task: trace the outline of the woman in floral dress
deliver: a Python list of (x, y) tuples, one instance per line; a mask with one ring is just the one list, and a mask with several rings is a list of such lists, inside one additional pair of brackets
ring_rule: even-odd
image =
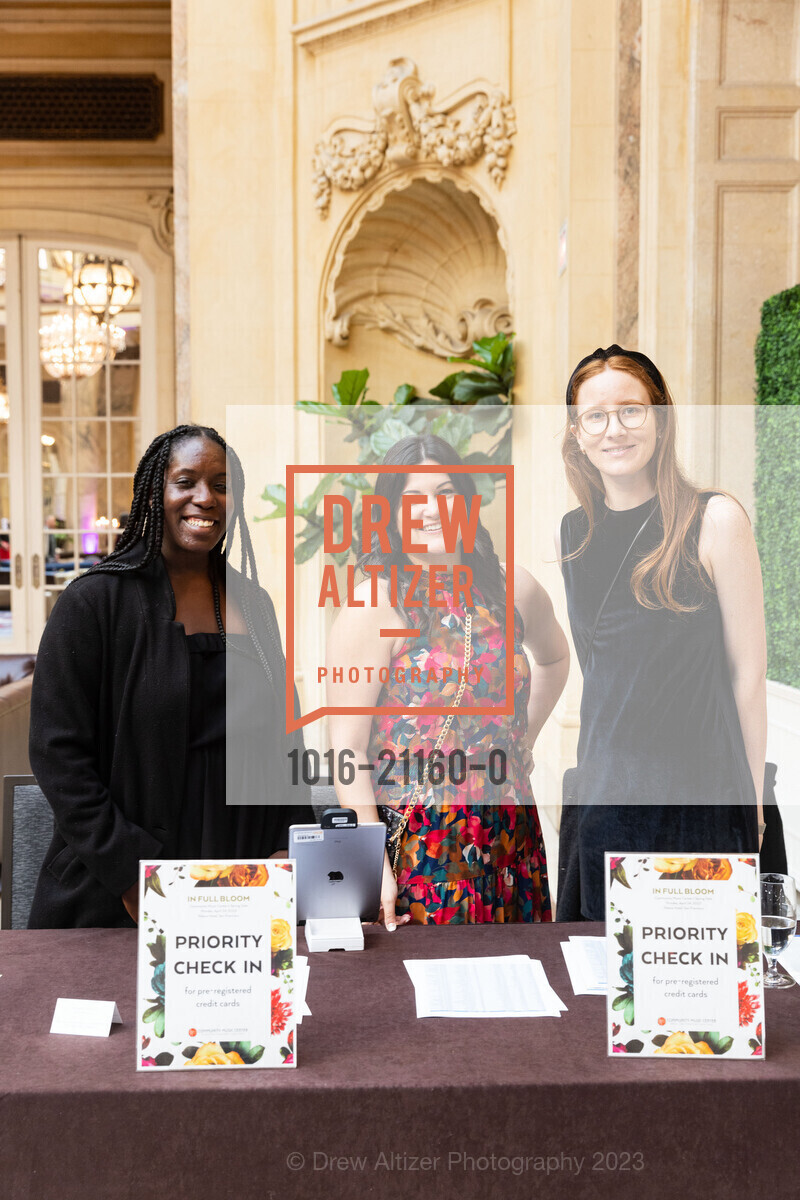
[[(384, 866), (381, 916), (388, 930), (407, 922), (443, 924), (551, 920), (544, 843), (530, 784), (533, 743), (562, 691), (568, 670), (568, 647), (545, 590), (520, 566), (514, 572), (513, 716), (484, 710), (506, 707), (505, 575), (483, 523), (461, 527), (475, 532), (454, 544), (443, 532), (444, 507), (451, 519), (460, 494), (465, 515), (476, 492), (470, 473), (445, 470), (462, 460), (440, 437), (405, 437), (386, 454), (385, 465), (408, 467), (408, 472), (380, 473), (375, 492), (389, 501), (388, 542), (373, 534), (371, 551), (359, 563), (366, 576), (332, 627), (327, 654), (331, 739), (335, 752), (353, 752), (354, 781), (336, 781), (340, 803), (356, 809), (361, 821), (377, 820), (377, 803), (408, 814), (400, 837), (394, 876), (395, 845), (390, 843)], [(403, 549), (402, 514), (405, 506), (417, 525)], [(373, 716), (338, 710), (376, 707), (402, 710)], [(424, 568), (413, 598), (408, 585), (412, 565)], [(468, 627), (472, 642), (464, 687), (460, 688)], [(430, 566), (438, 568), (434, 595), (427, 595)], [(449, 710), (485, 709), (474, 716), (454, 714), (448, 729)], [(396, 567), (396, 595), (390, 588), (390, 567)], [(530, 650), (534, 666), (529, 665), (523, 646)]]

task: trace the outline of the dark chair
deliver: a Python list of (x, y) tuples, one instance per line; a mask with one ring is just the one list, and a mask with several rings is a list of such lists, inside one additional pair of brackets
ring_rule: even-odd
[(3, 805), (2, 918), (0, 925), (3, 929), (25, 929), (42, 863), (54, 832), (54, 819), (52, 811), (34, 776), (4, 776)]

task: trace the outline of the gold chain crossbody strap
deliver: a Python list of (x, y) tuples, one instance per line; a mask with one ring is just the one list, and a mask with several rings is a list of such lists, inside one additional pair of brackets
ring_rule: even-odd
[[(429, 782), (432, 756), (441, 749), (456, 714), (453, 712), (447, 717), (433, 749), (429, 755), (427, 765), (424, 770), (422, 779), (417, 781), (410, 800), (407, 804), (401, 821), (387, 841), (387, 845), (392, 846), (392, 869), (396, 876), (402, 836), (409, 820), (411, 812), (416, 805), (425, 787)], [(459, 686), (452, 704), (453, 709), (458, 708), (465, 691), (472, 652), (472, 611), (467, 611), (465, 615), (464, 630), (465, 635), (463, 661)]]

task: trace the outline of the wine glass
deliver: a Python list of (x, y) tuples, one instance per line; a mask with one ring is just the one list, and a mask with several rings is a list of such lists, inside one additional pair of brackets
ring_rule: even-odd
[(774, 873), (760, 875), (761, 919), (763, 950), (768, 962), (768, 970), (763, 979), (765, 987), (780, 988), (794, 986), (794, 981), (789, 975), (779, 974), (776, 964), (777, 959), (795, 934), (797, 902), (794, 881), (790, 876)]

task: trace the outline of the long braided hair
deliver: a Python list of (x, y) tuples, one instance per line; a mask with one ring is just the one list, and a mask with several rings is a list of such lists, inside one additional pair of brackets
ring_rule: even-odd
[[(243, 507), (245, 480), (242, 465), (236, 453), (214, 428), (193, 424), (183, 424), (156, 437), (146, 450), (137, 467), (134, 478), (133, 498), (127, 523), (113, 551), (101, 561), (90, 568), (90, 572), (124, 573), (145, 568), (161, 554), (164, 528), (164, 491), (165, 475), (175, 447), (182, 442), (202, 437), (215, 443), (224, 450), (230, 470), (233, 510), (226, 534), (210, 553), (210, 570), (219, 577), (224, 576), (223, 563), (230, 558), (237, 528), (241, 547), (241, 576), (255, 586), (241, 588), (239, 598), (246, 627), (268, 681), (282, 698), (284, 679), (276, 679), (254, 617), (253, 604), (267, 630), (276, 663), (284, 662), (276, 616), (259, 585), (256, 561)], [(135, 561), (128, 559), (125, 553), (142, 541), (144, 545), (144, 555)]]

